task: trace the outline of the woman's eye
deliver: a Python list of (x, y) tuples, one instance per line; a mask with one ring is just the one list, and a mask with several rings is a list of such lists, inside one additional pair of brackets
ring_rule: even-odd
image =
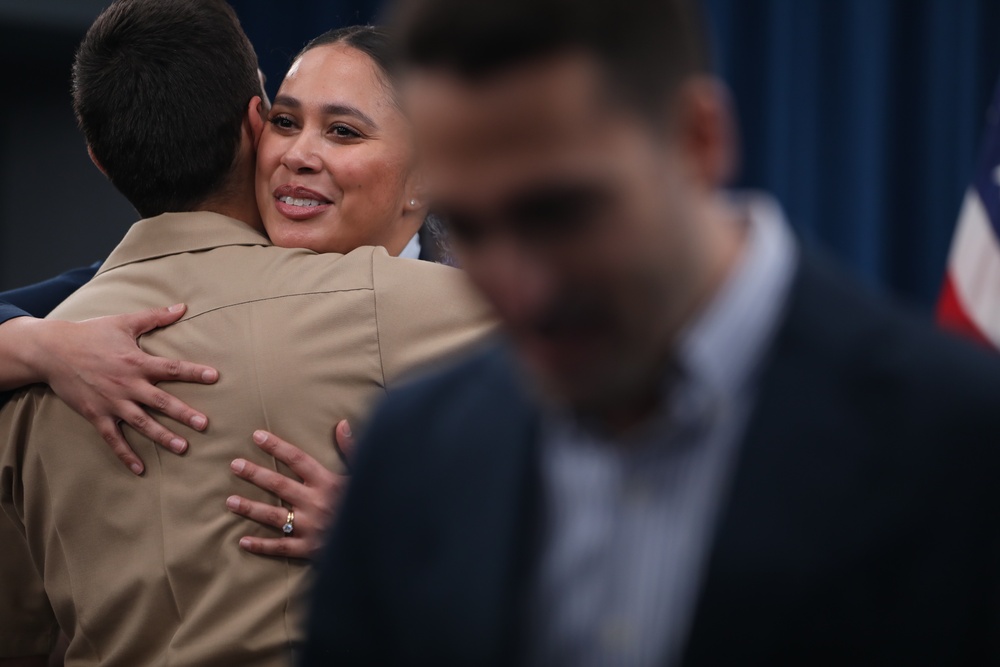
[(330, 131), (335, 137), (344, 139), (351, 138), (359, 138), (361, 134), (347, 126), (340, 125), (336, 125), (331, 127)]
[(291, 129), (294, 125), (293, 121), (288, 117), (278, 115), (280, 116), (275, 116), (269, 119), (270, 123), (277, 128), (282, 129)]

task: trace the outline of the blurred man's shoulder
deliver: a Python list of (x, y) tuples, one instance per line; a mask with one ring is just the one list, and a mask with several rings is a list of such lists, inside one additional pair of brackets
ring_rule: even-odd
[(821, 256), (811, 255), (803, 258), (776, 344), (778, 351), (816, 360), (816, 373), (826, 373), (828, 380), (866, 389), (878, 388), (878, 394), (884, 399), (894, 396), (919, 396), (925, 399), (939, 398), (942, 404), (965, 402), (969, 408), (994, 400), (1000, 401), (1000, 356), (977, 343), (959, 338), (938, 328), (929, 317), (889, 296), (860, 284), (847, 272)]
[(398, 414), (439, 414), (453, 407), (460, 410), (477, 403), (490, 403), (514, 398), (523, 399), (522, 386), (516, 370), (516, 361), (511, 350), (502, 341), (494, 339), (456, 359), (446, 366), (414, 378), (395, 389), (384, 402), (383, 408)]

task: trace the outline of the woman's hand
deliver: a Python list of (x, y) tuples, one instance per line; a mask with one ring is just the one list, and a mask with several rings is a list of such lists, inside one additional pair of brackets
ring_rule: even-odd
[(150, 330), (172, 324), (183, 316), (186, 306), (179, 304), (174, 306), (115, 316), (102, 317), (80, 322), (19, 318), (3, 323), (4, 341), (17, 340), (24, 366), (30, 369), (29, 382), (44, 381), (70, 407), (90, 421), (122, 462), (136, 474), (144, 472), (142, 462), (129, 446), (119, 427), (120, 422), (127, 423), (144, 436), (176, 453), (183, 453), (188, 445), (187, 441), (152, 418), (146, 410), (155, 410), (200, 432), (208, 425), (206, 416), (154, 385), (167, 380), (210, 384), (218, 380), (218, 371), (207, 366), (151, 356), (142, 351), (137, 344), (138, 337)]
[[(228, 498), (226, 503), (230, 511), (280, 531), (286, 522), (290, 511), (294, 513), (293, 531), (290, 535), (274, 538), (242, 537), (239, 545), (247, 551), (261, 555), (312, 559), (323, 545), (326, 532), (332, 523), (341, 498), (346, 488), (348, 477), (331, 472), (299, 448), (265, 431), (256, 431), (253, 435), (254, 442), (263, 450), (288, 466), (302, 481), (297, 480), (242, 459), (232, 461), (231, 469), (239, 477), (280, 498), (288, 508), (254, 501), (235, 495)], [(348, 456), (355, 444), (348, 422), (342, 419), (335, 429), (335, 445), (343, 456)]]

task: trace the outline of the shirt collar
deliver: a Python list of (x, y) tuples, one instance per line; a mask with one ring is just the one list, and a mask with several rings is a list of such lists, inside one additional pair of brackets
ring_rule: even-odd
[(413, 259), (420, 259), (421, 249), (421, 243), (419, 237), (419, 233), (416, 233), (411, 239), (399, 255), (400, 258)]
[(245, 223), (219, 214), (205, 211), (178, 213), (167, 213), (151, 218), (141, 220), (133, 224), (122, 240), (101, 267), (99, 274), (124, 265), (171, 255), (210, 249), (223, 246), (271, 246), (270, 241)]
[[(746, 224), (746, 242), (737, 262), (706, 308), (680, 334), (673, 362), (668, 367), (662, 383), (662, 404), (650, 418), (623, 437), (628, 440), (644, 440), (667, 429), (699, 427), (718, 410), (739, 400), (764, 356), (780, 321), (798, 260), (798, 249), (778, 202), (764, 193), (728, 193), (727, 198), (739, 214), (739, 224)], [(545, 426), (553, 433), (563, 431), (574, 434), (575, 439), (606, 441), (605, 436), (581, 421), (562, 405), (547, 405)]]
[(798, 259), (798, 249), (778, 202), (764, 193), (742, 193), (729, 195), (731, 203), (742, 213), (742, 223), (746, 225), (746, 244), (739, 260), (711, 302), (681, 335), (677, 351), (677, 361), (683, 376), (715, 398), (724, 400), (745, 387), (752, 379), (758, 363), (764, 355), (781, 317)]

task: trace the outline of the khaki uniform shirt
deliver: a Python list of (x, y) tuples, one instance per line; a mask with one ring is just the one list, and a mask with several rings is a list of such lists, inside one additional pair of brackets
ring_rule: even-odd
[[(250, 555), (237, 546), (241, 535), (280, 536), (280, 532), (229, 513), (224, 502), (231, 493), (276, 505), (279, 500), (231, 474), (229, 464), (237, 456), (291, 474), (252, 443), (252, 431), (263, 428), (297, 444), (331, 470), (343, 467), (332, 444), (333, 424), (345, 417), (360, 425), (373, 402), (408, 372), (477, 341), (491, 329), (491, 314), (471, 291), (462, 272), (442, 265), (390, 257), (382, 248), (364, 247), (345, 255), (319, 255), (307, 250), (277, 248), (241, 222), (211, 213), (168, 214), (136, 223), (94, 278), (57, 309), (50, 317), (74, 320), (184, 302), (189, 308), (181, 322), (141, 337), (141, 347), (152, 354), (210, 364), (221, 372), (216, 386), (166, 383), (162, 387), (209, 415), (209, 429), (202, 434), (175, 425), (190, 442), (189, 452), (179, 457), (127, 429), (126, 436), (147, 467), (141, 479), (123, 467), (92, 427), (43, 386), (21, 392), (0, 414), (0, 597), (0, 657), (46, 653), (60, 626), (71, 638), (66, 665), (140, 666), (151, 665), (290, 665), (301, 634), (308, 569), (304, 562)], [(21, 545), (11, 538), (12, 529), (23, 536)]]

